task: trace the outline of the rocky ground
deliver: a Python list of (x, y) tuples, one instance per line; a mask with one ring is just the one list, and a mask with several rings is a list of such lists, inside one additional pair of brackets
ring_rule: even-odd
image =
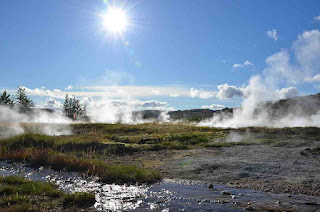
[(165, 178), (173, 178), (199, 180), (214, 184), (220, 184), (242, 188), (250, 188), (278, 193), (320, 195), (320, 175), (319, 156), (310, 150), (317, 146), (317, 142), (305, 142), (304, 141), (291, 143), (284, 142), (275, 144), (239, 145), (227, 147), (185, 150), (167, 150), (155, 152), (144, 152), (128, 156), (118, 158), (112, 160), (136, 164), (142, 164), (143, 166), (152, 167), (159, 170)]
[(191, 151), (190, 154), (180, 159), (173, 161), (169, 166), (170, 173), (171, 177), (178, 177), (188, 179), (194, 179), (201, 180), (213, 183), (218, 183), (245, 188), (252, 188), (265, 191), (288, 193), (299, 193), (311, 195), (320, 195), (320, 178), (319, 157), (309, 154), (304, 155), (306, 147), (283, 146), (257, 145), (251, 145), (249, 146), (239, 146), (229, 147), (212, 150), (199, 150)]

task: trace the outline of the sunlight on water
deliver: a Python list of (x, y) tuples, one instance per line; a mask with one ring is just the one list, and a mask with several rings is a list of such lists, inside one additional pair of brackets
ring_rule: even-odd
[[(15, 175), (23, 176), (31, 180), (38, 181), (48, 181), (56, 184), (62, 190), (66, 192), (95, 192), (96, 202), (93, 207), (98, 211), (149, 211), (153, 210), (158, 211), (206, 211), (210, 210), (219, 211), (245, 211), (249, 201), (256, 209), (267, 208), (276, 210), (283, 209), (292, 210), (294, 211), (304, 209), (315, 211), (320, 209), (320, 198), (303, 195), (293, 195), (289, 198), (286, 194), (277, 194), (247, 189), (241, 189), (233, 188), (217, 185), (212, 189), (208, 189), (207, 185), (200, 182), (180, 180), (164, 180), (160, 183), (151, 185), (125, 185), (105, 184), (98, 182), (98, 179), (93, 177), (81, 177), (79, 174), (70, 172), (59, 172), (43, 168), (34, 169), (21, 164), (9, 163), (0, 160), (0, 175), (8, 176)], [(226, 195), (221, 191), (225, 191), (231, 195)], [(275, 203), (281, 200), (281, 205)]]
[[(58, 172), (48, 169), (43, 169), (42, 167), (38, 169), (34, 169), (18, 164), (13, 165), (5, 162), (0, 162), (0, 174), (5, 176), (18, 175), (23, 176), (31, 180), (40, 181), (48, 181), (54, 183), (62, 190), (68, 192), (94, 192), (96, 195), (96, 202), (94, 206), (97, 211), (104, 211), (135, 210), (141, 205), (143, 201), (138, 199), (147, 198), (147, 194), (149, 186), (144, 185), (125, 185), (105, 184), (99, 183), (97, 178), (90, 177), (86, 178), (81, 178), (77, 173)], [(157, 207), (150, 203), (150, 209)]]

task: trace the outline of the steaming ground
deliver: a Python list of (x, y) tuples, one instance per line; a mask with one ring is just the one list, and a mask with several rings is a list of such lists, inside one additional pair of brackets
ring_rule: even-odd
[(71, 127), (70, 128), (71, 120), (58, 113), (54, 112), (49, 112), (41, 110), (35, 110), (31, 112), (27, 113), (23, 113), (19, 112), (17, 108), (12, 108), (4, 106), (0, 106), (0, 137), (3, 138), (15, 136), (21, 134), (28, 132), (35, 133), (58, 136), (59, 135), (68, 135), (72, 134)]
[(271, 127), (275, 128), (292, 127), (320, 127), (320, 93), (315, 95), (306, 96), (284, 99), (277, 101), (272, 101), (264, 102), (249, 106), (244, 103), (248, 100), (245, 99), (242, 107), (233, 109), (232, 112), (224, 112), (222, 111), (214, 114), (212, 118), (205, 120), (199, 123), (200, 126), (204, 126), (228, 128), (251, 127)]
[[(319, 104), (315, 104), (311, 101), (302, 102), (298, 103), (293, 106), (294, 110), (289, 110), (285, 117), (280, 113), (278, 117), (271, 114), (268, 106), (261, 106), (261, 102), (273, 100), (282, 99), (298, 96), (300, 93), (298, 89), (299, 86), (308, 84), (315, 87), (319, 87), (320, 49), (320, 30), (311, 30), (305, 31), (297, 37), (290, 49), (283, 49), (270, 56), (265, 60), (266, 68), (259, 74), (255, 74), (249, 79), (247, 84), (242, 87), (231, 86), (227, 84), (218, 86), (219, 92), (216, 98), (223, 99), (232, 98), (236, 96), (243, 98), (241, 108), (234, 110), (233, 117), (227, 117), (220, 114), (215, 116), (209, 120), (201, 122), (199, 126), (207, 126), (229, 128), (233, 128), (253, 126), (280, 127), (300, 127), (313, 126), (320, 127), (319, 119), (320, 115), (319, 111), (310, 115), (308, 109), (315, 107), (319, 108)], [(305, 113), (300, 113), (299, 108), (301, 104), (309, 104), (309, 108), (306, 108)]]
[[(74, 121), (68, 118), (59, 112), (42, 110), (43, 109), (33, 109), (27, 112), (20, 112), (18, 108), (13, 108), (5, 106), (0, 106), (0, 138), (6, 138), (26, 133), (37, 133), (55, 136), (66, 135), (71, 135), (72, 132), (70, 124), (77, 123), (84, 123), (80, 120)], [(144, 119), (140, 116), (133, 116), (133, 110), (134, 108), (128, 105), (118, 106), (107, 104), (97, 107), (92, 107), (89, 114), (91, 123), (104, 123), (113, 124), (117, 123), (128, 124), (140, 124), (154, 122), (170, 122), (170, 117), (167, 110), (162, 111), (157, 119)]]
[(315, 113), (317, 114), (311, 115), (294, 113), (294, 112), (290, 113), (284, 117), (281, 118), (271, 117), (269, 112), (266, 108), (263, 112), (257, 114), (251, 113), (247, 114), (242, 108), (236, 108), (232, 116), (223, 114), (214, 115), (211, 119), (201, 121), (198, 125), (201, 126), (217, 127), (224, 128), (230, 128), (253, 127), (271, 127), (275, 128), (292, 127), (320, 127), (320, 112)]

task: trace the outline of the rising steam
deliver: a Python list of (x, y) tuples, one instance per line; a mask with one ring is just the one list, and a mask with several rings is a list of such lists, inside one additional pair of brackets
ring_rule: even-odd
[(9, 137), (21, 134), (28, 132), (44, 134), (49, 135), (68, 135), (72, 133), (69, 125), (71, 122), (71, 120), (60, 114), (56, 112), (49, 112), (39, 109), (35, 109), (28, 113), (19, 112), (18, 108), (11, 108), (7, 106), (0, 106), (0, 138)]
[[(268, 103), (263, 104), (260, 102), (269, 101), (275, 101), (282, 98), (292, 97), (298, 95), (299, 93), (295, 86), (307, 83), (314, 83), (319, 82), (317, 77), (320, 69), (320, 30), (313, 30), (311, 31), (306, 31), (297, 37), (299, 38), (294, 42), (292, 47), (294, 60), (290, 59), (290, 52), (284, 49), (274, 54), (266, 59), (267, 67), (261, 75), (255, 75), (250, 78), (247, 86), (239, 88), (225, 84), (219, 87), (220, 91), (217, 97), (220, 98), (238, 96), (243, 96), (244, 99), (240, 108), (234, 109), (233, 114), (219, 113), (210, 119), (201, 122), (199, 126), (208, 126), (228, 128), (233, 128), (253, 126), (282, 127), (298, 127), (313, 126), (320, 127), (320, 114), (318, 105), (319, 101), (312, 101), (307, 98), (303, 98), (305, 102), (293, 101), (291, 105), (282, 105), (282, 109), (283, 113), (275, 113), (276, 109), (271, 107)], [(313, 108), (312, 112), (308, 111), (306, 108)], [(305, 104), (305, 108), (301, 108), (301, 104)], [(291, 86), (289, 87), (281, 87), (283, 86)]]
[[(167, 122), (170, 120), (170, 116), (168, 114), (169, 109), (167, 107), (167, 102), (161, 102), (153, 100), (149, 101), (129, 100), (108, 100), (110, 99), (100, 100), (97, 101), (90, 98), (85, 99), (85, 104), (88, 105), (88, 114), (91, 122), (100, 123), (108, 123), (115, 124), (113, 123), (134, 124), (139, 124), (151, 122)], [(142, 114), (135, 112), (141, 110), (147, 110), (145, 109), (160, 110), (161, 112), (157, 119), (146, 119), (142, 117)]]

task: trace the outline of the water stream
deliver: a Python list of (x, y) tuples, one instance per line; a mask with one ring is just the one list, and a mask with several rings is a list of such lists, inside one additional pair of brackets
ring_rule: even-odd
[(80, 174), (71, 172), (59, 172), (43, 168), (34, 169), (18, 163), (9, 163), (4, 161), (0, 161), (0, 175), (8, 176), (15, 175), (23, 176), (31, 180), (38, 181), (46, 181), (55, 183), (60, 189), (66, 192), (71, 192), (90, 191), (96, 193), (96, 202), (93, 207), (98, 211), (195, 211), (245, 211), (245, 208), (250, 209), (262, 210), (272, 209), (277, 210), (281, 209), (297, 211), (320, 211), (320, 197), (315, 197), (303, 195), (292, 195), (288, 197), (287, 194), (277, 194), (246, 189), (239, 189), (216, 185), (210, 190), (207, 184), (191, 181), (165, 179), (161, 183), (150, 185), (125, 185), (105, 184), (98, 182), (98, 179), (91, 177), (82, 177)]

